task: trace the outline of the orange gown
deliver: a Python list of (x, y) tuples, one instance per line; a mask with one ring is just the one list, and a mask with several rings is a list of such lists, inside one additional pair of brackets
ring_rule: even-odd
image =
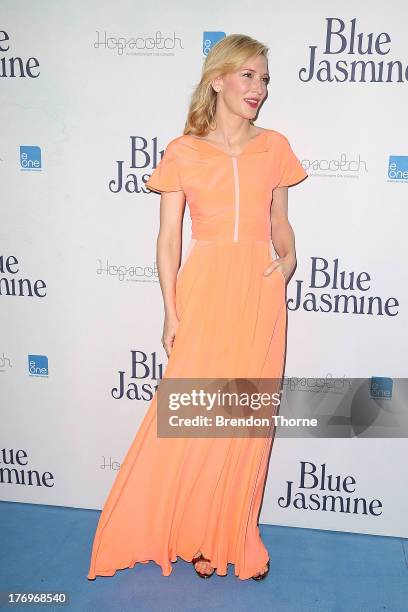
[[(164, 375), (172, 378), (282, 377), (286, 334), (286, 282), (278, 267), (268, 277), (262, 274), (273, 258), (270, 214), (273, 188), (297, 183), (308, 176), (284, 135), (268, 128), (249, 141), (239, 155), (231, 156), (214, 145), (190, 135), (182, 135), (171, 141), (146, 185), (153, 192), (184, 190), (193, 226), (191, 240), (176, 280), (176, 307), (179, 323)], [(234, 564), (236, 576), (244, 581), (261, 571), (270, 557), (258, 530), (258, 519), (273, 438), (161, 438), (157, 436), (157, 396), (156, 392), (120, 468), (101, 513), (95, 534), (88, 577), (113, 576), (118, 570), (153, 561), (161, 567), (163, 576), (169, 576), (178, 557), (190, 562), (199, 549), (221, 576), (227, 574), (227, 563)]]

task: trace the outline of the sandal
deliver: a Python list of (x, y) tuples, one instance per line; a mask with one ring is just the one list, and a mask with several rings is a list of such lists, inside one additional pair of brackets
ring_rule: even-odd
[(215, 569), (209, 574), (203, 573), (197, 570), (195, 564), (202, 561), (210, 562), (210, 560), (205, 558), (201, 552), (198, 556), (194, 557), (193, 557), (192, 561), (194, 568), (196, 572), (201, 578), (206, 579), (210, 578), (213, 574), (215, 570)]
[(267, 566), (267, 570), (263, 573), (252, 577), (252, 579), (257, 580), (257, 581), (265, 579), (269, 572), (270, 565), (270, 561), (269, 559), (266, 565)]

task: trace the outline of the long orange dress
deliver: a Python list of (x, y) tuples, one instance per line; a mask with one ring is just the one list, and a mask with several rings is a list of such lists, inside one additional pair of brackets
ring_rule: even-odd
[[(239, 155), (231, 156), (214, 145), (190, 135), (182, 135), (172, 140), (146, 185), (153, 192), (184, 190), (192, 222), (192, 238), (186, 256), (176, 276), (176, 310), (180, 321), (164, 375), (173, 378), (282, 377), (286, 329), (286, 282), (279, 268), (266, 277), (262, 274), (272, 259), (270, 208), (274, 187), (294, 185), (308, 176), (284, 135), (277, 131), (266, 129), (250, 140)], [(259, 535), (258, 519), (273, 436), (265, 438), (158, 438), (157, 433), (157, 398), (155, 394), (132, 444), (125, 457), (102, 510), (94, 539), (88, 579), (114, 575), (116, 571), (153, 560), (161, 567), (163, 576), (170, 575), (178, 556), (189, 562), (200, 549), (219, 575), (226, 575), (228, 563), (234, 564), (236, 576), (244, 581), (262, 570), (270, 556)]]

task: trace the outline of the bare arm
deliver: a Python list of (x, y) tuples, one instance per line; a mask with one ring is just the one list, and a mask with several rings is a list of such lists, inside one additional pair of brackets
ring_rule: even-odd
[(288, 186), (274, 188), (271, 212), (271, 239), (275, 250), (278, 255), (278, 259), (274, 260), (273, 264), (268, 267), (264, 273), (267, 274), (273, 271), (278, 265), (287, 281), (292, 273), (296, 265), (295, 239), (293, 230), (288, 219)]
[(162, 342), (168, 356), (169, 356), (178, 324), (178, 320), (176, 312), (176, 285), (177, 273), (180, 266), (182, 241), (182, 223), (185, 205), (185, 195), (183, 191), (162, 192), (160, 203), (160, 227), (157, 239), (157, 251), (156, 258), (161, 289), (164, 303), (165, 317)]

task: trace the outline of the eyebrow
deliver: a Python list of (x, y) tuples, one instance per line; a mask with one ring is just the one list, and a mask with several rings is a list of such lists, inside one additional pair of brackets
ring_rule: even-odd
[[(257, 72), (253, 69), (249, 68), (242, 68), (242, 70), (248, 70), (253, 72)], [(270, 76), (269, 73), (265, 72), (264, 74), (263, 72), (263, 76)]]

